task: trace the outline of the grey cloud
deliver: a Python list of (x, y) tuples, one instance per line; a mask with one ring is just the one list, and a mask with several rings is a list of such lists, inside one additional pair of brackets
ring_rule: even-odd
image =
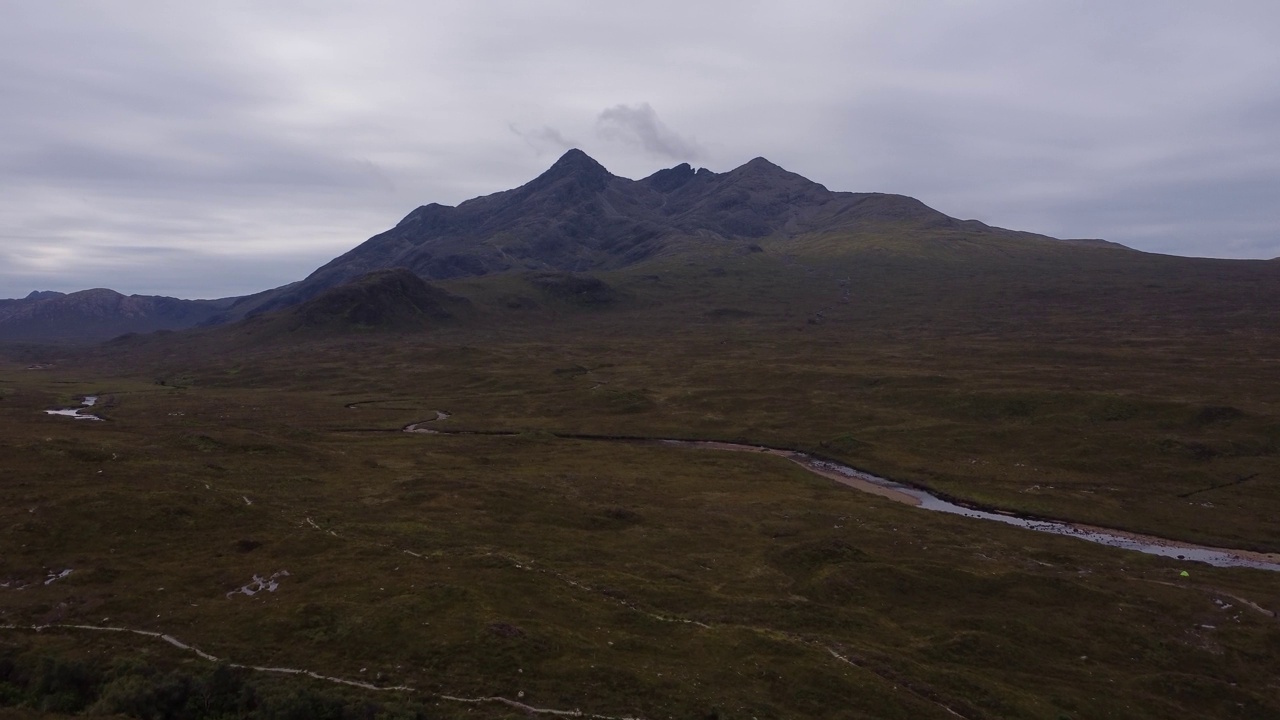
[(393, 186), (385, 174), (371, 161), (313, 149), (295, 148), (284, 142), (267, 142), (260, 138), (200, 134), (189, 141), (171, 147), (123, 148), (79, 141), (55, 142), (13, 153), (0, 160), (0, 186), (15, 180), (25, 185), (45, 183), (62, 187), (107, 187), (119, 190), (129, 185), (137, 190), (167, 194), (219, 187), (228, 192), (272, 185), (287, 193), (310, 188), (328, 188), (356, 191), (367, 188), (384, 190)]
[(512, 123), (508, 125), (513, 134), (521, 137), (540, 156), (549, 152), (554, 153), (562, 152), (575, 147), (579, 147), (581, 143), (565, 137), (559, 130), (546, 125), (526, 131), (520, 129), (516, 124)]
[[(281, 285), (279, 278), (301, 278), (316, 267), (311, 261), (288, 257), (257, 258), (252, 263), (241, 257), (209, 255), (191, 251), (176, 250), (157, 257), (144, 253), (140, 256), (80, 257), (76, 264), (62, 268), (20, 272), (8, 261), (0, 271), (0, 289), (0, 298), (24, 297), (32, 290), (51, 290), (69, 292), (98, 287), (107, 287), (125, 294), (159, 295), (192, 299), (197, 297), (209, 299), (245, 295)], [(154, 263), (161, 263), (165, 270), (159, 275), (154, 270)], [(219, 278), (216, 286), (209, 286), (209, 276)], [(9, 260), (0, 252), (0, 261)]]
[[(1269, 258), (1280, 255), (1280, 101), (1280, 54), (1273, 49), (1280, 4), (1245, 0), (1221, 7), (1147, 0), (1096, 5), (1086, 14), (1068, 0), (978, 0), (922, 6), (890, 0), (736, 5), (665, 0), (604, 9), (581, 0), (458, 4), (449, 8), (391, 0), (356, 7), (327, 1), (294, 7), (250, 2), (109, 4), (71, 1), (11, 4), (0, 32), (0, 296), (21, 296), (38, 287), (70, 290), (116, 283), (129, 292), (214, 296), (248, 292), (293, 281), (429, 201), (449, 204), (519, 185), (546, 169), (548, 155), (579, 145), (616, 174), (639, 178), (672, 161), (690, 160), (722, 172), (759, 155), (834, 189), (909, 193), (949, 214), (1057, 236), (1103, 237), (1151, 251)], [(617, 105), (619, 98), (643, 98), (646, 103)]]
[(670, 129), (660, 120), (652, 107), (647, 102), (632, 106), (621, 104), (606, 109), (599, 114), (596, 121), (597, 132), (604, 138), (638, 145), (651, 155), (670, 159), (690, 161), (699, 159), (702, 153), (696, 141), (684, 138)]

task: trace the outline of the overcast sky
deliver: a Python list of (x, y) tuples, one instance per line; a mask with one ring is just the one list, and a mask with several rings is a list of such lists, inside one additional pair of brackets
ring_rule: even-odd
[(722, 173), (759, 155), (835, 190), (908, 193), (949, 215), (1061, 237), (1101, 237), (1152, 252), (1232, 258), (1280, 257), (1280, 2), (1144, 0), (733, 2), (319, 2), (31, 2), (0, 0), (0, 297), (22, 297), (32, 290), (108, 287), (124, 292), (195, 298), (245, 294), (294, 281), (428, 202), (452, 203), (527, 183), (572, 145), (583, 149), (616, 174), (636, 179), (685, 161)]

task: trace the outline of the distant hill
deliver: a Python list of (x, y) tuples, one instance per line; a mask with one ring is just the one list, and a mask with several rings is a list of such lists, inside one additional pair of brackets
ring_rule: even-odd
[(379, 329), (416, 330), (453, 320), (470, 308), (470, 301), (429, 284), (404, 267), (373, 272), (326, 291), (280, 316), (278, 320), (292, 330), (315, 328), (330, 331), (346, 329)]
[(66, 294), (50, 291), (35, 291), (23, 299), (0, 300), (0, 341), (101, 341), (126, 333), (143, 333), (157, 330), (187, 328), (209, 320), (231, 306), (235, 298), (216, 300), (187, 300), (160, 296), (124, 295), (109, 289), (97, 288)]
[(33, 291), (24, 299), (29, 300), (40, 300), (51, 299), (60, 297), (64, 297), (66, 293), (55, 291)]

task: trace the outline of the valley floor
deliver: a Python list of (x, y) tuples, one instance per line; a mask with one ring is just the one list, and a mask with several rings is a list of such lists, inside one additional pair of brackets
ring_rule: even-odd
[[(4, 498), (0, 644), (13, 662), (7, 697), (32, 697), (18, 679), (39, 675), (37, 657), (98, 670), (94, 711), (123, 711), (149, 688), (126, 668), (156, 667), (139, 677), (206, 676), (219, 661), (259, 668), (294, 668), (329, 680), (251, 672), (260, 710), (286, 707), (292, 682), (331, 702), (377, 704), (387, 713), (425, 711), (429, 717), (515, 716), (534, 708), (612, 717), (1069, 717), (1266, 716), (1280, 710), (1270, 673), (1280, 656), (1280, 574), (1163, 559), (919, 510), (819, 478), (778, 457), (560, 439), (548, 431), (656, 431), (613, 403), (638, 401), (621, 388), (598, 400), (602, 386), (625, 386), (628, 367), (616, 363), (611, 372), (548, 369), (545, 395), (422, 383), (402, 394), (306, 389), (317, 381), (303, 373), (294, 390), (235, 387), (239, 380), (184, 385), (39, 374), (11, 367), (3, 374)], [(439, 427), (513, 430), (510, 436), (407, 434), (400, 427), (433, 416), (439, 406), (452, 413)], [(102, 395), (104, 423), (85, 423), (41, 412), (91, 392)], [(578, 411), (599, 402), (613, 423), (515, 417), (532, 403)], [(494, 351), (451, 349), (440, 353), (481, 354), (492, 371)]]
[[(1118, 254), (1063, 270), (1074, 256), (1019, 260), (1012, 245), (980, 265), (949, 259), (914, 265), (871, 247), (853, 263), (762, 243), (763, 251), (606, 276), (620, 299), (607, 308), (540, 296), (514, 276), (454, 283), (449, 291), (473, 299), (478, 318), (419, 332), (301, 330), (278, 318), (172, 336), (128, 337), (88, 351), (11, 347), (0, 373), (0, 701), (11, 713), (207, 717), (492, 717), (551, 716), (665, 718), (1255, 718), (1280, 716), (1280, 572), (1178, 561), (926, 510), (851, 489), (771, 454), (714, 452), (658, 443), (602, 443), (575, 434), (740, 442), (807, 452), (983, 507), (1258, 553), (1280, 552), (1280, 393), (1270, 280), (1233, 279), (1234, 265), (1202, 278), (1148, 259), (1137, 283)], [(96, 395), (99, 423), (44, 414)], [(404, 433), (422, 423), (467, 434)]]

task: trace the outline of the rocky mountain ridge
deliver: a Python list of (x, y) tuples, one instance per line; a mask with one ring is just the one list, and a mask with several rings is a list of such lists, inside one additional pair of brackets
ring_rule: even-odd
[(977, 221), (952, 218), (911, 197), (893, 194), (836, 192), (758, 157), (724, 174), (680, 164), (636, 181), (614, 175), (580, 149), (569, 150), (545, 172), (521, 187), (468, 200), (455, 207), (432, 203), (415, 209), (396, 225), (327, 263), (297, 284), (241, 304), (236, 312), (242, 315), (293, 305), (373, 270), (404, 266), (425, 279), (439, 280), (517, 270), (588, 271), (623, 267), (664, 253), (708, 243), (747, 243), (758, 238), (846, 230), (885, 223), (908, 225), (913, 229), (1049, 239), (1045, 236), (999, 229)]
[[(807, 234), (879, 229), (918, 232), (924, 237), (1015, 238), (1044, 241), (1046, 236), (992, 227), (978, 221), (954, 219), (908, 196), (879, 193), (836, 192), (759, 157), (723, 174), (681, 163), (636, 181), (614, 175), (579, 149), (569, 150), (546, 171), (521, 187), (467, 200), (454, 207), (433, 203), (416, 208), (389, 230), (372, 237), (297, 282), (244, 297), (215, 300), (188, 300), (151, 296), (126, 296), (102, 288), (67, 294), (39, 290), (20, 300), (0, 300), (0, 340), (97, 341), (123, 334), (228, 322), (302, 304), (371, 272), (403, 268), (422, 279), (435, 280), (509, 272), (580, 273), (621, 268), (661, 255), (728, 247), (752, 248), (762, 238), (789, 238)], [(1061, 241), (1110, 245), (1103, 241)]]

